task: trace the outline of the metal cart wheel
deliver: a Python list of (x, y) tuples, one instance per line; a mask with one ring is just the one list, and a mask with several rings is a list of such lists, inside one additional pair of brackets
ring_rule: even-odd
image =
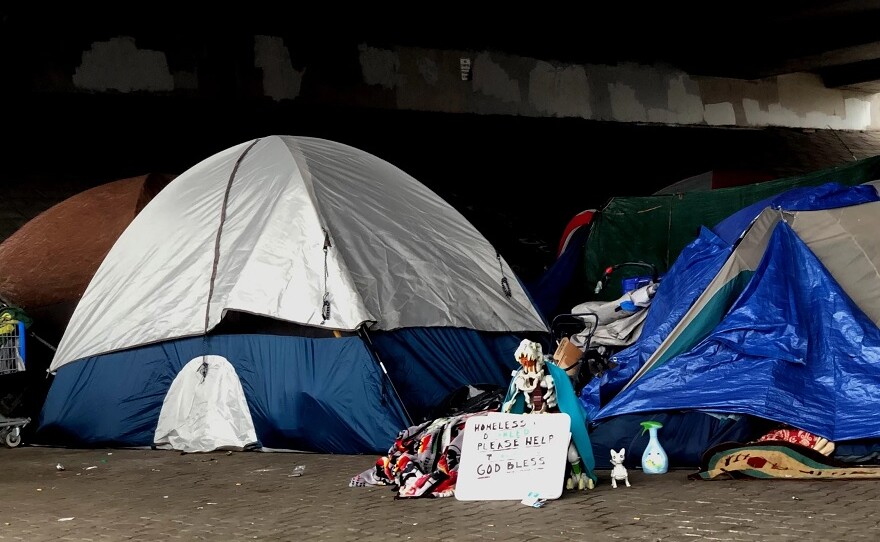
[(3, 441), (7, 447), (12, 448), (17, 447), (21, 443), (21, 439), (20, 432), (17, 427), (16, 428), (8, 429), (3, 437)]

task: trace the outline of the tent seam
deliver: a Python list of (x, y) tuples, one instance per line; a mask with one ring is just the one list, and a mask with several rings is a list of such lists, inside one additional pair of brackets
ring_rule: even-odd
[(230, 192), (235, 176), (242, 161), (249, 152), (260, 140), (259, 138), (253, 141), (242, 153), (237, 159), (229, 178), (225, 191), (221, 208), (220, 223), (217, 230), (217, 234), (215, 238), (214, 255), (211, 275), (209, 283), (209, 290), (206, 305), (204, 333), (207, 340), (210, 322), (210, 309), (216, 280), (220, 254), (220, 246), (223, 228), (226, 218)]

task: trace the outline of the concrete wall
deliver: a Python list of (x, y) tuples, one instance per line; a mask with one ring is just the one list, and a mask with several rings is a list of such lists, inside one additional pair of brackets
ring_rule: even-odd
[[(672, 67), (623, 64), (613, 66), (565, 64), (483, 51), (475, 53), (408, 48), (394, 50), (378, 49), (364, 45), (359, 52), (365, 81), (394, 93), (396, 107), (410, 109), (533, 116), (577, 117), (586, 119), (627, 122), (747, 127), (770, 126), (851, 130), (879, 129), (878, 96), (825, 88), (817, 75), (797, 73), (756, 81), (749, 81), (691, 76)], [(471, 58), (472, 67), (471, 80), (462, 82), (458, 66), (460, 58)]]
[[(362, 43), (335, 56), (324, 56), (289, 45), (283, 37), (259, 35), (243, 41), (241, 47), (252, 47), (228, 60), (211, 58), (211, 68), (216, 71), (218, 62), (233, 75), (224, 80), (238, 86), (232, 93), (277, 101), (296, 101), (421, 111), (538, 117), (567, 117), (618, 122), (750, 127), (775, 126), (847, 130), (880, 130), (880, 96), (825, 88), (817, 75), (796, 73), (756, 81), (695, 77), (669, 66), (629, 64), (610, 65), (568, 64), (489, 51), (455, 51), (406, 47), (384, 48)], [(80, 63), (72, 70), (71, 81), (75, 91), (98, 92), (192, 93), (204, 90), (206, 56), (185, 62), (170, 62), (178, 51), (142, 48), (133, 36), (120, 36), (95, 42), (82, 52)], [(463, 81), (461, 59), (469, 59), (471, 70)], [(70, 83), (59, 82), (56, 89), (70, 90)]]

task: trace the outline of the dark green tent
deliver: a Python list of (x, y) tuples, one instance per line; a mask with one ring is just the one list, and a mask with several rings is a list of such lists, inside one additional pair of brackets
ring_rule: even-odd
[(615, 299), (621, 295), (620, 279), (629, 276), (645, 274), (645, 270), (634, 267), (623, 267), (615, 274), (598, 296), (593, 289), (607, 267), (629, 261), (642, 261), (656, 265), (660, 274), (666, 271), (684, 247), (697, 237), (701, 225), (710, 228), (740, 209), (793, 188), (818, 185), (833, 182), (849, 186), (880, 179), (880, 155), (800, 176), (742, 186), (704, 191), (637, 197), (614, 197), (595, 215), (585, 246), (581, 272), (576, 273), (570, 292), (575, 302), (593, 299)]

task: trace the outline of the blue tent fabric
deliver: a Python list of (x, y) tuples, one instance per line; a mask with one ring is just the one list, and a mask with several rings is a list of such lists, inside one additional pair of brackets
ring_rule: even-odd
[(401, 427), (407, 423), (385, 377), (359, 337), (320, 339), (267, 335), (225, 335), (210, 337), (207, 352), (203, 338), (192, 338), (166, 342), (90, 358), (64, 366), (58, 371), (43, 408), (39, 431), (45, 437), (71, 445), (92, 446), (150, 446), (165, 396), (175, 376), (189, 360), (206, 353), (221, 355), (228, 359), (239, 376), (261, 446), (269, 448), (303, 449), (331, 453), (375, 453), (385, 451)]
[(409, 328), (371, 335), (376, 354), (390, 373), (386, 377), (362, 337), (316, 338), (261, 334), (211, 335), (206, 342), (200, 337), (169, 341), (85, 359), (60, 368), (55, 377), (42, 412), (38, 435), (43, 441), (71, 445), (96, 446), (151, 446), (165, 395), (178, 372), (190, 360), (202, 354), (219, 354), (230, 361), (243, 387), (260, 445), (267, 448), (292, 449), (332, 453), (384, 453), (401, 428), (409, 426), (401, 401), (410, 415), (422, 420), (452, 391), (467, 384), (505, 385), (516, 362), (513, 356), (521, 337), (459, 328)]
[(91, 358), (63, 367), (55, 376), (42, 409), (38, 433), (39, 437), (49, 437), (51, 441), (77, 446), (151, 446), (163, 399), (176, 374), (187, 360), (180, 360), (172, 344), (165, 347), (154, 346), (132, 350), (124, 356), (107, 356), (103, 358)]
[(548, 363), (547, 366), (557, 388), (557, 400), (560, 411), (568, 414), (571, 420), (571, 427), (572, 439), (589, 476), (595, 482), (597, 478), (594, 472), (595, 468), (595, 461), (587, 428), (588, 420), (585, 410), (578, 400), (569, 377), (565, 371), (553, 363)]
[(713, 232), (728, 244), (733, 244), (765, 207), (795, 211), (817, 210), (843, 207), (880, 200), (876, 189), (869, 185), (846, 186), (838, 183), (827, 183), (816, 187), (802, 187), (789, 190), (783, 193), (766, 199), (746, 207), (722, 221), (713, 228)]
[(719, 416), (697, 411), (669, 411), (660, 413), (623, 415), (607, 421), (598, 423), (591, 429), (590, 436), (594, 454), (600, 465), (610, 466), (610, 450), (626, 449), (624, 465), (633, 468), (641, 465), (641, 458), (650, 437), (639, 424), (644, 421), (653, 420), (663, 424), (658, 433), (658, 438), (668, 457), (670, 466), (699, 468), (703, 454), (709, 448), (725, 442), (745, 442), (761, 431), (762, 421), (746, 416)]
[(838, 460), (849, 463), (867, 464), (880, 460), (880, 440), (875, 439), (860, 439), (849, 441), (837, 442), (834, 450), (833, 457)]
[(719, 326), (695, 348), (653, 369), (616, 397), (598, 413), (597, 419), (641, 412), (687, 409), (748, 414), (788, 424), (836, 441), (880, 436), (880, 421), (872, 405), (874, 398), (880, 394), (880, 330), (846, 295), (818, 260), (787, 224), (781, 221), (774, 230), (766, 253), (751, 280)]
[(513, 335), (489, 333), (457, 328), (409, 328), (371, 335), (372, 341), (408, 411), (415, 421), (426, 421), (433, 413), (435, 408), (451, 392), (467, 384), (492, 384), (503, 386), (509, 381), (511, 371), (519, 366), (514, 354), (522, 338)]
[(590, 227), (580, 227), (573, 234), (565, 249), (548, 269), (532, 284), (523, 284), (546, 321), (551, 320), (559, 311), (565, 291), (570, 285), (581, 262), (585, 243), (590, 231)]
[(618, 366), (588, 383), (581, 392), (580, 398), (591, 418), (596, 416), (601, 406), (617, 394), (658, 347), (713, 278), (730, 254), (732, 248), (707, 229), (702, 227), (699, 237), (683, 249), (676, 261), (662, 280), (646, 317), (640, 337), (636, 342), (613, 357)]

